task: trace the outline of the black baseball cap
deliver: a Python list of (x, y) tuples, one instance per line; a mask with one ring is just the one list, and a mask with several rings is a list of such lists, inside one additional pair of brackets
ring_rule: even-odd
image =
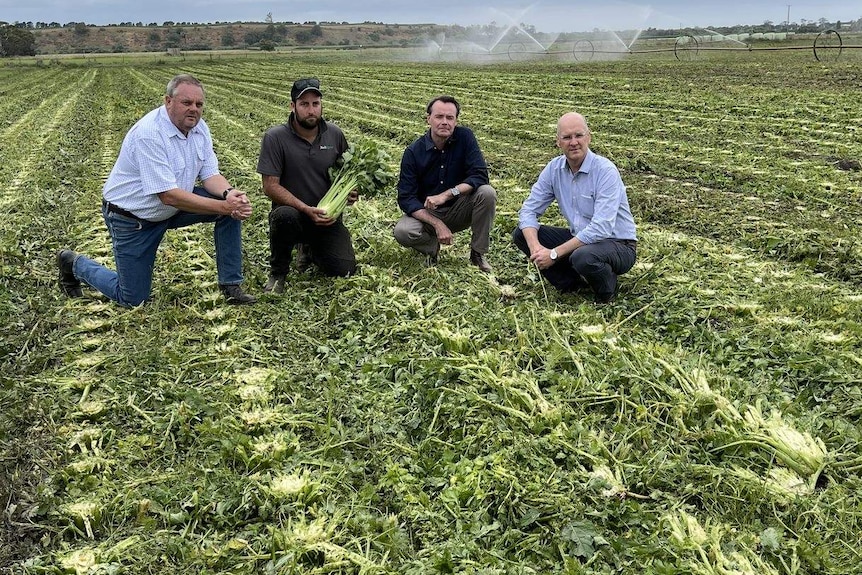
[(316, 78), (304, 78), (295, 81), (291, 90), (291, 100), (295, 101), (308, 91), (313, 91), (322, 97), (322, 93), (320, 89), (320, 81)]

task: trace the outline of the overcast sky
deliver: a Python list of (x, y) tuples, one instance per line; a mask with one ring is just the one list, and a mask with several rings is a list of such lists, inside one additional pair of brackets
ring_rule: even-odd
[(100, 25), (124, 22), (161, 23), (167, 21), (198, 23), (244, 21), (263, 21), (270, 12), (274, 22), (332, 21), (356, 23), (366, 21), (393, 23), (427, 23), (469, 25), (495, 23), (499, 25), (528, 24), (543, 32), (585, 31), (596, 28), (614, 30), (660, 28), (723, 26), (738, 24), (760, 24), (767, 20), (777, 23), (786, 22), (789, 8), (791, 22), (816, 21), (820, 19), (848, 21), (862, 18), (862, 3), (858, 0), (815, 1), (727, 0), (702, 3), (698, 0), (653, 0), (649, 2), (606, 2), (566, 0), (539, 0), (531, 3), (517, 0), (436, 0), (432, 1), (332, 0), (294, 1), (290, 0), (0, 0), (0, 22), (83, 22)]

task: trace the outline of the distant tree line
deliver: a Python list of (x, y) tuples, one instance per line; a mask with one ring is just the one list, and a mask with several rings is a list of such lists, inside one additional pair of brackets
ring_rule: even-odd
[[(0, 22), (0, 24), (9, 25), (20, 28), (29, 29), (42, 29), (73, 28), (79, 26), (85, 26), (91, 28), (139, 27), (205, 26), (217, 26), (246, 24), (251, 25), (262, 23), (253, 21), (247, 22), (242, 21), (226, 22), (219, 21), (208, 23), (183, 22), (165, 21), (161, 23), (152, 22), (145, 24), (142, 22), (133, 22), (129, 21), (102, 25), (88, 24), (84, 22), (69, 22), (65, 23), (53, 22), (38, 22), (26, 21), (16, 22), (10, 24), (5, 22)], [(323, 25), (349, 25), (349, 22), (317, 22), (313, 21), (301, 22), (286, 21), (277, 24), (287, 26), (310, 25), (320, 24)], [(268, 21), (264, 23), (271, 24), (272, 22)]]
[[(141, 28), (147, 29), (143, 43), (139, 31), (133, 48), (149, 51), (174, 50), (190, 51), (235, 48), (256, 48), (262, 50), (272, 50), (285, 45), (350, 45), (352, 41), (360, 45), (366, 40), (369, 45), (393, 44), (393, 36), (400, 33), (399, 45), (419, 44), (440, 33), (451, 39), (523, 41), (525, 33), (538, 41), (575, 41), (599, 30), (549, 35), (538, 31), (533, 25), (522, 23), (517, 26), (492, 23), (472, 26), (421, 24), (401, 25), (367, 21), (357, 25), (344, 22), (273, 22), (270, 12), (264, 22), (219, 22), (208, 24), (167, 21), (163, 23), (122, 22), (105, 26), (97, 26), (83, 22), (30, 22), (0, 23), (0, 56), (36, 56), (38, 45), (33, 30), (60, 29), (72, 32), (55, 50), (87, 53), (128, 51), (130, 40), (119, 35), (106, 42), (90, 32), (94, 29)], [(640, 39), (674, 37), (683, 34), (698, 34), (705, 30), (724, 35), (763, 32), (815, 33), (828, 29), (843, 31), (862, 31), (862, 19), (846, 22), (831, 22), (822, 17), (818, 20), (775, 24), (770, 20), (758, 25), (742, 25), (719, 27), (663, 29), (654, 27), (638, 31)], [(342, 34), (325, 39), (325, 26), (350, 26), (353, 38)]]
[[(24, 29), (41, 29), (93, 27), (105, 28), (122, 27), (142, 27), (209, 26), (269, 24), (284, 29), (289, 26), (352, 25), (348, 22), (323, 21), (319, 22), (313, 21), (297, 22), (289, 21), (274, 23), (269, 13), (264, 22), (246, 21), (200, 23), (165, 21), (161, 24), (154, 22), (147, 23), (126, 21), (102, 26), (80, 22), (61, 23), (54, 21), (50, 22), (32, 21), (8, 23), (0, 21), (0, 25), (6, 25)], [(845, 22), (841, 21), (832, 22), (824, 18), (809, 20), (803, 18), (798, 22), (782, 22), (778, 23), (768, 20), (758, 25), (742, 24), (720, 27), (705, 26), (694, 29), (709, 29), (721, 34), (729, 34), (767, 32), (794, 32), (798, 33), (817, 32), (827, 29), (840, 29), (856, 31), (862, 31), (862, 18)], [(449, 26), (455, 30), (480, 29), (497, 31), (505, 28), (494, 22), (486, 25)], [(686, 28), (660, 29), (650, 27), (646, 29), (658, 35), (670, 35), (677, 34)], [(530, 24), (521, 23), (520, 28), (531, 34), (542, 33)], [(365, 21), (361, 24), (388, 26), (383, 22)], [(260, 39), (275, 40), (274, 36)]]

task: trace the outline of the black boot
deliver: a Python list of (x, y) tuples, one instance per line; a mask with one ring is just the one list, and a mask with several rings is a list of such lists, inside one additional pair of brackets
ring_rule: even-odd
[(245, 293), (239, 285), (234, 284), (232, 285), (220, 285), (220, 290), (225, 297), (228, 304), (235, 305), (253, 304), (258, 300), (254, 297)]
[(78, 256), (73, 250), (63, 249), (58, 253), (56, 258), (59, 271), (59, 286), (62, 293), (67, 296), (73, 298), (83, 297), (81, 282), (74, 276), (73, 269), (74, 259)]

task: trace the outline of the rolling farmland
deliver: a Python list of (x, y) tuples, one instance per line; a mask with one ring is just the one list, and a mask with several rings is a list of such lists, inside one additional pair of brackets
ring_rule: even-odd
[[(384, 62), (349, 54), (0, 67), (0, 318), (0, 494), (4, 502), (0, 568), (13, 573), (565, 573), (842, 574), (857, 572), (862, 561), (862, 239), (862, 76), (857, 55), (824, 65), (798, 53), (714, 55), (685, 63), (665, 57), (634, 57), (612, 62), (504, 62), (480, 67), (457, 62)], [(493, 278), (467, 264), (469, 235), (458, 234), (433, 269), (394, 242), (391, 229), (399, 216), (394, 189), (362, 200), (346, 211), (361, 271), (353, 277), (333, 280), (311, 273), (289, 275), (284, 296), (260, 294), (268, 272), (267, 205), (255, 168), (262, 133), (287, 117), (291, 81), (312, 74), (322, 79), (325, 116), (343, 128), (349, 140), (373, 139), (390, 154), (394, 171), (405, 146), (424, 131), (424, 105), (437, 93), (451, 93), (462, 102), (461, 123), (475, 130), (500, 197), (490, 253)], [(223, 171), (232, 184), (249, 192), (256, 212), (243, 226), (246, 287), (261, 300), (252, 307), (225, 307), (218, 293), (210, 227), (204, 225), (170, 232), (159, 250), (151, 304), (127, 311), (85, 291), (85, 299), (67, 301), (57, 290), (55, 253), (64, 246), (111, 262), (110, 243), (100, 213), (101, 189), (129, 126), (160, 102), (168, 79), (180, 71), (197, 75), (208, 92), (205, 112)], [(573, 109), (587, 116), (595, 149), (620, 166), (639, 231), (638, 263), (622, 280), (619, 300), (597, 308), (588, 296), (555, 294), (510, 242), (519, 206), (542, 167), (553, 155), (556, 118)]]

